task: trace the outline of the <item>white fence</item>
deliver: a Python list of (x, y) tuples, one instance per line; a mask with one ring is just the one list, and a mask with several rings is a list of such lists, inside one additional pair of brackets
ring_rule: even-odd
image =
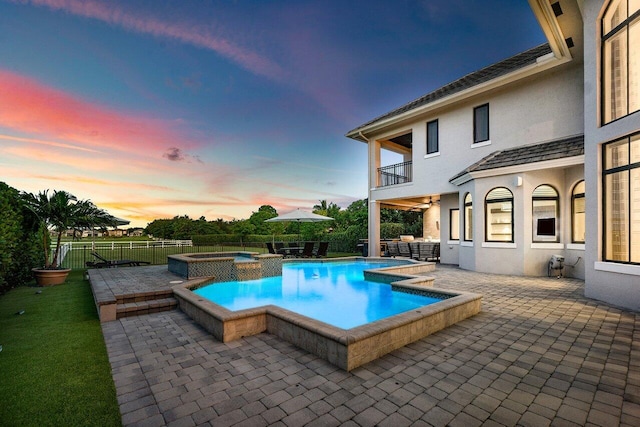
[[(181, 247), (193, 247), (192, 240), (155, 240), (153, 241), (122, 241), (98, 242), (94, 241), (90, 242), (84, 241), (80, 241), (66, 242), (62, 244), (58, 256), (58, 265), (62, 265), (62, 263), (69, 252), (74, 250), (86, 250), (89, 246), (92, 251), (99, 250), (120, 250), (121, 248), (128, 249), (160, 248)], [(55, 245), (51, 245), (51, 251), (55, 250)]]
[[(62, 246), (68, 248), (67, 251), (71, 250), (75, 247), (80, 247), (84, 248), (90, 246), (92, 250), (100, 249), (113, 250), (120, 247), (132, 249), (136, 248), (167, 247), (189, 247), (193, 246), (192, 240), (158, 240), (156, 241), (120, 241), (98, 242), (94, 241), (90, 242), (84, 241), (65, 242)], [(52, 245), (52, 249), (54, 249), (56, 245)]]

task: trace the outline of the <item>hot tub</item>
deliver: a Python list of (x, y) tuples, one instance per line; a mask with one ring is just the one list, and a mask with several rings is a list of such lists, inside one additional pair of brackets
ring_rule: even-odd
[(186, 279), (203, 278), (211, 278), (211, 282), (222, 282), (240, 280), (248, 280), (281, 275), (282, 269), (282, 255), (260, 254), (252, 252), (232, 252), (193, 253), (168, 255), (168, 271)]

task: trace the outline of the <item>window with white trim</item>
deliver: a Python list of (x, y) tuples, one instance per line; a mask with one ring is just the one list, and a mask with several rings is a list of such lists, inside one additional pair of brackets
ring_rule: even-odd
[(605, 124), (640, 110), (640, 0), (613, 0), (608, 5), (602, 20), (601, 59), (601, 71), (602, 77), (601, 88), (602, 110), (602, 120)]
[(482, 105), (474, 108), (474, 143), (484, 142), (489, 140), (489, 103)]
[(558, 219), (559, 209), (559, 196), (557, 191), (554, 187), (544, 184), (537, 187), (532, 194), (532, 208), (533, 230), (533, 242), (559, 242), (559, 223)]
[(439, 152), (439, 145), (438, 124), (438, 120), (434, 120), (427, 123), (427, 155), (432, 154)]
[(572, 243), (585, 243), (586, 225), (586, 219), (585, 181), (581, 180), (573, 187), (571, 198), (572, 202)]
[(509, 189), (502, 187), (498, 187), (490, 191), (485, 198), (485, 209), (486, 225), (485, 242), (514, 242), (514, 237), (513, 194)]
[(460, 240), (460, 234), (459, 209), (450, 209), (449, 214), (449, 240), (456, 241)]
[(473, 241), (473, 208), (472, 197), (470, 193), (466, 193), (464, 200), (464, 241)]

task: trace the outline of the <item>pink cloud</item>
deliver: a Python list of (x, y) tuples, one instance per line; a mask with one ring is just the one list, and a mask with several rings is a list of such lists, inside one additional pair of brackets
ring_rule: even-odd
[(97, 153), (99, 151), (88, 148), (64, 143), (33, 138), (26, 138), (9, 135), (4, 135), (0, 134), (0, 140), (12, 141), (19, 142), (23, 142), (48, 146), (53, 147), (77, 150), (93, 153)]
[(280, 66), (267, 58), (255, 52), (237, 45), (231, 41), (214, 34), (211, 27), (195, 27), (188, 24), (157, 20), (147, 15), (139, 16), (131, 11), (126, 11), (111, 3), (101, 3), (89, 0), (14, 0), (15, 2), (49, 7), (54, 10), (59, 10), (76, 15), (98, 20), (122, 27), (130, 31), (175, 40), (213, 51), (257, 75), (261, 75), (275, 80), (282, 81), (286, 74)]
[[(0, 109), (0, 126), (31, 135), (35, 134), (45, 137), (47, 140), (23, 138), (22, 142), (27, 142), (83, 150), (91, 149), (104, 151), (118, 149), (122, 151), (144, 153), (148, 155), (150, 151), (162, 152), (174, 145), (176, 140), (185, 141), (187, 146), (194, 144), (174, 129), (175, 124), (160, 120), (137, 116), (101, 107), (59, 90), (46, 86), (35, 80), (0, 69), (0, 105), (9, 107)], [(65, 141), (63, 144), (54, 140)], [(2, 139), (12, 138), (6, 136)]]
[[(98, 155), (74, 151), (68, 152), (63, 152), (42, 147), (25, 145), (20, 146), (0, 147), (0, 155), (6, 157), (11, 156), (22, 165), (34, 165), (38, 164), (41, 169), (51, 169), (70, 173), (91, 175), (100, 174), (115, 174), (120, 177), (133, 177), (136, 181), (142, 176), (151, 181), (166, 177), (179, 171), (181, 177), (188, 179), (193, 176), (197, 176), (205, 166), (200, 163), (172, 163), (163, 159), (150, 157), (142, 155), (130, 154), (123, 156), (116, 152), (108, 152)], [(29, 166), (30, 170), (35, 173), (39, 169)]]
[(79, 184), (86, 184), (92, 186), (99, 186), (115, 188), (126, 186), (128, 190), (133, 189), (147, 191), (160, 191), (164, 192), (169, 191), (173, 191), (174, 189), (168, 186), (155, 185), (151, 184), (139, 183), (123, 182), (115, 180), (109, 180), (77, 175), (58, 176), (56, 175), (41, 175), (35, 174), (30, 177), (43, 180), (46, 182), (56, 181), (65, 182), (72, 181)]

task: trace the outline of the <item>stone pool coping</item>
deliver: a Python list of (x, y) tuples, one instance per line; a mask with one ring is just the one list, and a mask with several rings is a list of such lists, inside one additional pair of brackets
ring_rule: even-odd
[[(227, 342), (264, 332), (268, 332), (312, 353), (347, 371), (351, 370), (480, 312), (482, 295), (466, 292), (431, 289), (434, 278), (414, 274), (433, 270), (432, 263), (411, 262), (404, 266), (397, 266), (368, 270), (371, 279), (391, 284), (397, 289), (413, 293), (437, 294), (447, 296), (443, 301), (350, 329), (341, 329), (273, 305), (243, 310), (232, 311), (199, 296), (191, 291), (212, 282), (205, 279), (175, 286), (172, 291), (179, 303), (180, 309), (220, 341)], [(304, 260), (304, 262), (331, 262), (362, 259), (370, 262), (372, 258), (350, 257), (325, 260)]]

